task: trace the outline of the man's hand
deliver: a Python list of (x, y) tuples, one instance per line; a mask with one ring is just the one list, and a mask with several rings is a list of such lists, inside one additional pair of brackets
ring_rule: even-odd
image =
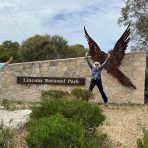
[(111, 54), (110, 56), (110, 52), (107, 56), (107, 58), (110, 58)]
[(5, 66), (11, 63), (13, 59), (12, 55), (9, 60), (5, 63)]
[(10, 58), (10, 61), (14, 60), (13, 59), (12, 55)]
[(84, 55), (87, 57), (88, 56), (88, 52)]

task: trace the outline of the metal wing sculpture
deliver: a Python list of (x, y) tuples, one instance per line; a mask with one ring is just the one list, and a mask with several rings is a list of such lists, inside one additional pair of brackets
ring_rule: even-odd
[[(108, 73), (110, 73), (115, 77), (116, 77), (121, 84), (127, 87), (131, 87), (135, 89), (137, 89), (136, 88), (128, 77), (123, 74), (118, 68), (121, 64), (122, 60), (124, 57), (126, 49), (128, 45), (128, 43), (130, 39), (129, 34), (130, 36), (130, 23), (127, 28), (119, 39), (116, 43), (113, 49), (113, 50), (110, 51), (110, 55), (111, 55), (109, 59), (108, 66), (104, 68), (106, 69)], [(84, 27), (85, 36), (88, 42), (90, 51), (89, 52), (91, 56), (93, 61), (97, 61), (102, 64), (105, 60), (107, 56), (107, 53), (103, 52), (97, 44), (89, 35)]]

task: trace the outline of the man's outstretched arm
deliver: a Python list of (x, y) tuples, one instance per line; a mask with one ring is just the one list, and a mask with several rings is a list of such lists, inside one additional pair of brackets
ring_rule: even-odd
[(88, 51), (85, 56), (88, 64), (91, 69), (92, 69), (92, 65), (89, 60), (88, 57)]
[(6, 66), (12, 62), (13, 58), (12, 55), (9, 60), (6, 62), (5, 62), (4, 66)]
[(108, 61), (109, 57), (110, 59), (110, 54), (108, 54), (107, 58), (104, 62), (100, 67), (100, 69), (102, 69), (107, 65)]

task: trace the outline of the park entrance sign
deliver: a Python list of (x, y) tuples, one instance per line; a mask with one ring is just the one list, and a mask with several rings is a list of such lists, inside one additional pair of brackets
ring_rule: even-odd
[(18, 76), (17, 79), (17, 83), (22, 84), (47, 84), (51, 85), (49, 84), (54, 85), (85, 85), (85, 78), (73, 78), (57, 77), (22, 77)]

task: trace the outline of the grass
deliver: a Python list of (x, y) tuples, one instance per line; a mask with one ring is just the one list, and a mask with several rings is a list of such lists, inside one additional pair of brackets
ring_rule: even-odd
[(18, 110), (28, 109), (32, 109), (30, 108), (34, 105), (38, 105), (40, 103), (36, 102), (27, 102), (17, 101), (13, 101), (6, 99), (5, 99), (1, 101), (0, 104), (0, 105), (4, 107), (4, 110), (10, 110), (11, 111), (20, 109)]

